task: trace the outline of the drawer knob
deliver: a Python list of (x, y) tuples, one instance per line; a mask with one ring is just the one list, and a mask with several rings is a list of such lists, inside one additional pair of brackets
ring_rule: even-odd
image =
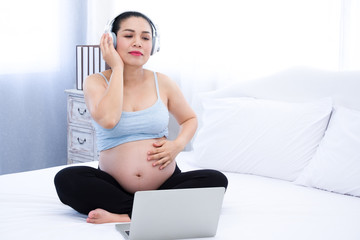
[(82, 139), (81, 140), (78, 136), (77, 141), (80, 142), (78, 143), (82, 145), (83, 144), (86, 142), (86, 138)]
[(78, 109), (77, 109), (80, 115), (84, 115), (86, 113), (86, 109), (81, 110), (79, 107)]

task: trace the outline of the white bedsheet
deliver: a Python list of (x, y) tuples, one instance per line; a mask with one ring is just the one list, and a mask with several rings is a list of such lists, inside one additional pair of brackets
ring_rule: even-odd
[[(278, 240), (317, 239), (336, 240), (340, 239), (353, 240), (360, 240), (360, 198), (352, 197), (299, 186), (289, 182), (256, 176), (231, 173), (225, 173), (229, 180), (229, 186), (225, 196), (222, 212), (216, 237), (210, 239), (235, 239)], [(64, 166), (46, 169), (0, 176), (0, 239), (87, 239), (122, 239), (121, 235), (115, 230), (114, 224), (106, 224), (96, 225), (86, 223), (86, 216), (76, 212), (69, 207), (62, 204), (57, 197), (53, 183), (53, 177)], [(183, 171), (195, 168), (190, 163), (193, 153), (183, 152), (178, 157), (178, 164)], [(85, 164), (97, 167), (97, 161)]]

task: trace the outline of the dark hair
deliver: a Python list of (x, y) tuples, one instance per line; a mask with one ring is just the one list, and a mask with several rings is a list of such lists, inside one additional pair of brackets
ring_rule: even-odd
[(154, 29), (155, 27), (153, 23), (148, 17), (143, 14), (139, 12), (133, 11), (128, 11), (122, 13), (115, 18), (113, 23), (112, 26), (112, 32), (114, 32), (116, 36), (120, 28), (120, 24), (122, 21), (127, 19), (131, 17), (140, 17), (146, 20), (149, 24), (151, 28), (151, 32), (153, 37), (154, 35)]

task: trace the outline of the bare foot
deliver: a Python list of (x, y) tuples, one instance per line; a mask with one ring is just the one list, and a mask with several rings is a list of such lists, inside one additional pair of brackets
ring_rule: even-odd
[(105, 210), (99, 208), (89, 212), (88, 217), (86, 221), (89, 223), (100, 224), (104, 223), (119, 222), (129, 222), (131, 221), (128, 215), (129, 214), (117, 214), (111, 213)]

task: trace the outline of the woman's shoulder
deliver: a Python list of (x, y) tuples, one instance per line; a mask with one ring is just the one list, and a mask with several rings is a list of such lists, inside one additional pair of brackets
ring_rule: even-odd
[(94, 87), (96, 88), (100, 85), (104, 85), (102, 86), (106, 87), (108, 80), (111, 76), (111, 70), (106, 70), (100, 73), (96, 73), (92, 74), (87, 77), (86, 78), (84, 82), (84, 90)]
[(89, 80), (92, 81), (98, 79), (103, 79), (108, 81), (110, 79), (111, 75), (111, 69), (110, 69), (100, 72), (92, 74), (86, 77), (85, 81)]
[(158, 81), (158, 82), (161, 86), (166, 88), (170, 88), (174, 87), (175, 84), (176, 86), (176, 82), (172, 80), (169, 76), (160, 72), (156, 72), (157, 77)]

